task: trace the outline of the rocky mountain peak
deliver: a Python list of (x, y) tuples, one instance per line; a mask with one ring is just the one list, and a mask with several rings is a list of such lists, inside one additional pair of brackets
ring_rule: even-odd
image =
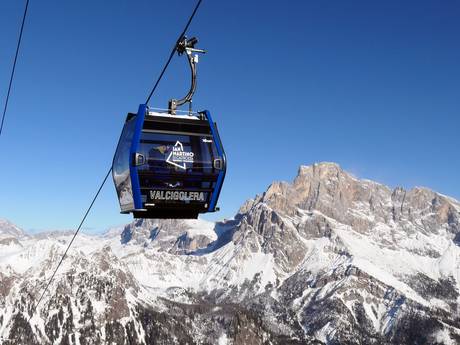
[[(422, 232), (436, 232), (446, 229), (455, 235), (460, 234), (460, 203), (454, 199), (444, 196), (424, 187), (416, 187), (409, 190), (399, 187), (393, 189), (373, 181), (356, 178), (342, 169), (338, 164), (325, 162), (306, 166), (300, 166), (298, 173), (293, 182), (273, 182), (262, 195), (250, 200), (240, 209), (240, 213), (261, 213), (261, 206), (268, 207), (269, 211), (277, 216), (265, 214), (264, 219), (270, 219), (288, 217), (295, 223), (302, 222), (304, 215), (314, 212), (348, 226), (363, 233), (370, 234), (384, 225), (389, 233), (396, 227), (408, 229), (417, 229)], [(253, 215), (248, 219), (258, 219)]]
[(351, 175), (342, 169), (337, 163), (327, 162), (322, 162), (320, 163), (316, 163), (308, 166), (302, 165), (298, 168), (298, 173), (293, 183), (299, 187), (303, 184), (307, 183), (316, 182), (330, 183), (336, 181), (334, 182), (346, 181), (350, 179), (355, 179)]
[(380, 194), (384, 192), (389, 192), (389, 189), (376, 183), (369, 181), (359, 180), (343, 170), (338, 164), (334, 163), (325, 162), (311, 165), (312, 166), (300, 166), (297, 175), (292, 183), (282, 182), (275, 182), (269, 187), (260, 200), (268, 205), (275, 210), (277, 210), (289, 216), (294, 216), (298, 209), (306, 210), (310, 211), (314, 209), (322, 210), (328, 215), (334, 217), (344, 213), (348, 209), (352, 207), (354, 202), (368, 202), (373, 193)]
[(330, 174), (340, 174), (345, 173), (340, 166), (340, 165), (334, 162), (318, 162), (320, 163), (315, 163), (311, 165), (302, 165), (299, 167), (297, 176), (307, 175), (311, 175), (324, 176)]
[(0, 344), (30, 344), (18, 338), (22, 333), (35, 344), (161, 343), (176, 344), (262, 344), (261, 337), (268, 344), (420, 344), (424, 343), (457, 344), (460, 338), (458, 312), (460, 308), (460, 205), (456, 200), (419, 186), (409, 190), (400, 187), (393, 189), (372, 181), (356, 178), (334, 163), (320, 163), (301, 167), (292, 182), (274, 182), (261, 194), (247, 201), (234, 219), (214, 223), (201, 220), (135, 220), (126, 226), (113, 229), (102, 236), (79, 236), (34, 318), (27, 324), (31, 306), (62, 254), (71, 234), (23, 237), (0, 244)]
[(123, 245), (129, 245), (142, 246), (146, 248), (154, 248), (161, 251), (180, 253), (186, 253), (204, 248), (217, 238), (214, 228), (214, 223), (209, 222), (202, 220), (192, 220), (170, 219), (161, 220), (149, 219), (137, 219), (125, 226), (120, 235), (120, 243)]
[(11, 222), (5, 219), (0, 219), (0, 238), (17, 238), (21, 237), (26, 236), (26, 233), (21, 229), (15, 225)]

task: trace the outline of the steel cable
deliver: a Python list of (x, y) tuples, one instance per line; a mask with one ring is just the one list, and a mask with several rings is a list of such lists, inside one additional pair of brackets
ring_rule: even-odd
[(1, 136), (3, 129), (9, 101), (12, 85), (15, 73), (16, 66), (22, 39), (23, 31), (26, 18), (28, 10), (29, 2), (29, 0), (26, 0), (26, 5), (25, 7), (21, 25), (20, 32), (18, 40), (14, 59), (11, 73), (9, 83), (7, 94), (4, 106), (2, 118), (0, 128), (0, 136)]
[[(31, 314), (28, 321), (30, 321), (49, 288), (49, 287), (55, 276), (58, 270), (66, 257), (69, 250), (85, 221), (95, 202), (96, 201), (112, 170), (112, 168), (110, 168), (104, 178), (91, 202), (79, 225), (67, 247), (58, 264), (43, 290), (37, 303), (33, 305), (32, 309)], [(147, 99), (146, 103), (148, 103), (155, 91), (165, 72), (171, 61), (173, 56), (176, 49), (177, 42), (180, 41), (187, 31), (202, 1), (203, 0), (199, 0), (192, 13), (186, 25), (179, 38), (176, 42), (174, 49), (168, 59)]]

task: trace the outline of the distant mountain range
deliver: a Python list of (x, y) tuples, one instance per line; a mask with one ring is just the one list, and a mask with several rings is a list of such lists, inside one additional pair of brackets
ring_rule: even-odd
[(460, 344), (460, 202), (425, 188), (392, 189), (375, 182), (357, 179), (333, 163), (322, 163), (309, 166), (301, 166), (293, 183), (275, 182), (262, 194), (246, 202), (232, 220), (214, 223), (198, 220), (138, 220), (99, 236), (79, 235), (44, 299), (29, 322), (32, 309), (72, 235), (59, 232), (30, 235), (7, 221), (0, 221), (0, 343), (5, 345), (18, 344), (78, 344), (82, 345), (99, 344), (252, 344)]

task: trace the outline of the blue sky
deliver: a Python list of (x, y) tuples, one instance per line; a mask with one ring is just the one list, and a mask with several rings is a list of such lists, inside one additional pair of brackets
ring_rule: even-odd
[[(299, 165), (332, 160), (359, 177), (373, 179), (391, 186), (425, 186), (460, 199), (459, 171), (460, 123), (460, 3), (456, 1), (268, 1), (204, 1), (188, 34), (199, 36), (200, 46), (210, 52), (200, 59), (195, 108), (211, 110), (219, 126), (229, 162), (227, 177), (220, 201), (221, 212), (205, 218), (212, 219), (232, 217), (244, 200), (263, 191), (274, 180), (293, 180)], [(22, 49), (3, 135), (0, 139), (0, 218), (6, 218), (29, 230), (75, 228), (110, 164), (126, 113), (135, 110), (145, 99), (167, 56), (195, 3), (183, 0), (147, 1), (31, 0)], [(0, 96), (3, 104), (24, 3), (17, 0), (0, 1)], [(131, 221), (131, 216), (120, 215), (112, 180), (106, 185), (86, 224), (86, 230), (96, 231)], [(182, 96), (188, 87), (189, 74), (184, 59), (175, 57), (151, 103), (152, 107), (165, 107), (169, 98)]]

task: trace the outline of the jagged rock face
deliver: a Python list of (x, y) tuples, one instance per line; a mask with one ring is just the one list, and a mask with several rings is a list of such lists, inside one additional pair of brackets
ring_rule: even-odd
[(436, 230), (444, 224), (448, 224), (452, 233), (460, 232), (460, 225), (457, 210), (450, 199), (424, 188), (415, 188), (409, 191), (399, 188), (392, 191), (387, 187), (371, 181), (358, 180), (333, 163), (325, 163), (300, 167), (298, 175), (292, 184), (282, 182), (273, 183), (269, 188), (259, 199), (278, 212), (292, 217), (298, 214), (298, 210), (316, 210), (329, 217), (344, 224), (350, 225), (355, 230), (367, 232), (373, 228), (377, 223), (392, 224), (396, 223), (403, 228), (407, 222), (422, 226), (425, 231), (431, 231)]
[[(209, 225), (198, 220), (194, 221), (174, 220), (175, 219), (167, 220), (138, 219), (132, 223), (125, 226), (121, 234), (121, 244), (134, 244), (146, 247), (155, 248), (159, 251), (166, 251), (174, 253), (189, 253), (208, 246), (216, 237)], [(193, 228), (201, 226), (203, 231), (193, 232)]]
[(59, 260), (70, 235), (56, 233), (28, 236), (10, 223), (0, 223), (0, 338), (2, 344), (331, 344), (460, 344), (459, 302), (460, 298), (460, 205), (457, 201), (424, 188), (392, 189), (375, 182), (357, 179), (332, 162), (309, 166), (302, 166), (293, 182), (275, 182), (262, 194), (245, 202), (233, 220), (215, 223), (183, 220), (139, 220), (99, 237), (83, 235), (78, 237), (69, 255), (29, 323), (29, 318), (42, 288)]
[(0, 237), (23, 237), (27, 235), (19, 228), (12, 223), (6, 220), (2, 219), (0, 219)]

